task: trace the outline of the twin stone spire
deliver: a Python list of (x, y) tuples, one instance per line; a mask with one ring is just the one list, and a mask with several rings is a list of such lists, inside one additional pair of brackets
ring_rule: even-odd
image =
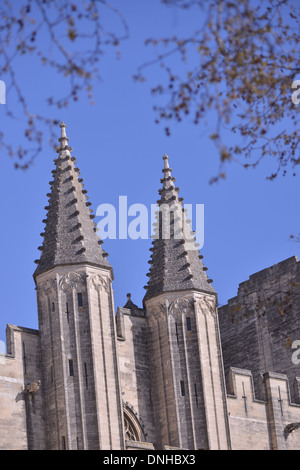
[[(45, 208), (47, 215), (44, 220), (45, 228), (42, 234), (43, 240), (40, 259), (36, 261), (37, 267), (34, 273), (34, 277), (56, 266), (80, 264), (84, 263), (112, 270), (107, 258), (108, 254), (102, 248), (103, 241), (99, 239), (94, 218), (79, 169), (76, 165), (76, 158), (71, 156), (72, 148), (68, 144), (69, 139), (66, 134), (66, 124), (60, 123), (61, 135), (59, 139), (60, 145), (57, 149), (58, 156), (54, 161), (53, 180), (49, 182), (51, 189), (47, 195), (50, 200)], [(178, 197), (179, 189), (174, 185), (175, 179), (172, 174), (167, 155), (164, 155), (164, 176), (161, 180), (162, 187), (159, 191), (160, 198), (157, 202), (158, 207), (154, 238), (152, 243), (149, 277), (144, 300), (168, 291), (196, 290), (211, 293), (215, 293), (202, 262), (193, 233), (190, 228), (183, 205), (183, 198)]]
[(152, 252), (150, 262), (149, 260), (150, 268), (148, 275), (149, 279), (148, 283), (145, 287), (146, 291), (144, 301), (150, 298), (165, 292), (188, 290), (196, 290), (209, 293), (216, 293), (211, 284), (212, 280), (207, 277), (206, 272), (207, 268), (203, 264), (201, 260), (203, 256), (199, 254), (195, 234), (191, 229), (190, 222), (183, 206), (183, 198), (178, 195), (180, 189), (174, 185), (176, 179), (172, 175), (172, 170), (169, 166), (169, 159), (167, 155), (163, 155), (164, 167), (162, 171), (165, 176), (161, 179), (162, 187), (159, 191), (160, 198), (157, 202), (158, 208), (156, 219), (154, 238), (150, 251)]
[(87, 192), (84, 188), (83, 180), (80, 176), (80, 171), (76, 164), (76, 158), (71, 155), (72, 149), (68, 144), (68, 138), (66, 134), (66, 125), (62, 122), (61, 127), (60, 147), (57, 147), (58, 157), (54, 160), (56, 168), (52, 171), (53, 180), (49, 182), (51, 189), (47, 195), (50, 200), (45, 208), (47, 215), (43, 221), (45, 225), (44, 233), (40, 233), (44, 240), (40, 248), (41, 252), (40, 260), (36, 260), (37, 266), (33, 277), (58, 265), (72, 265), (82, 263), (86, 263), (97, 266), (111, 268), (107, 258), (107, 254), (101, 247), (102, 242), (96, 234), (96, 225), (93, 221), (94, 216), (90, 208), (91, 204), (88, 199)]

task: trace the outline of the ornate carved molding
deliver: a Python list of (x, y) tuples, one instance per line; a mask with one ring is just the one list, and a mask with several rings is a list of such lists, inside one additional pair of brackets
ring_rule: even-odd
[(85, 281), (83, 277), (78, 273), (74, 272), (69, 272), (62, 277), (59, 282), (59, 286), (60, 290), (66, 291), (68, 290), (80, 288), (85, 287)]
[(164, 304), (160, 303), (151, 307), (151, 308), (147, 310), (149, 320), (150, 319), (155, 319), (156, 321), (160, 320), (165, 319), (169, 316), (175, 317), (180, 316), (184, 313), (190, 315), (194, 313), (194, 307), (192, 301), (184, 297), (180, 297), (170, 302), (167, 299)]
[(196, 304), (198, 311), (202, 314), (207, 316), (210, 315), (214, 317), (216, 317), (217, 313), (216, 305), (216, 301), (214, 297), (203, 296), (201, 297), (196, 299)]
[(133, 441), (144, 441), (145, 439), (144, 426), (141, 419), (138, 414), (128, 402), (123, 403), (123, 407), (125, 434), (125, 439)]
[(192, 302), (188, 299), (183, 297), (179, 297), (170, 304), (169, 310), (169, 314), (174, 316), (181, 315), (184, 313), (193, 314), (194, 310)]
[(102, 291), (109, 292), (110, 290), (110, 280), (107, 278), (103, 276), (102, 277), (99, 273), (95, 273), (97, 274), (90, 275), (88, 279), (89, 288), (90, 287), (91, 287), (97, 290)]
[(55, 291), (56, 287), (56, 279), (54, 278), (50, 278), (45, 281), (45, 282), (38, 286), (38, 290), (40, 290), (40, 292), (46, 295), (48, 295), (53, 291)]
[(153, 306), (149, 309), (147, 309), (147, 314), (148, 320), (153, 321), (157, 321), (165, 319), (167, 315), (168, 309), (168, 301), (166, 304), (162, 304), (160, 303), (154, 306)]

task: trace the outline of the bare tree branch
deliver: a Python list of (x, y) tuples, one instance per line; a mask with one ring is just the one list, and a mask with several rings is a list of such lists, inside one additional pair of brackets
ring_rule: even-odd
[[(93, 97), (92, 92), (95, 81), (102, 79), (99, 62), (106, 49), (112, 47), (116, 48), (123, 41), (129, 37), (129, 31), (126, 21), (121, 12), (105, 0), (87, 0), (83, 2), (72, 2), (64, 0), (23, 0), (19, 2), (4, 0), (0, 6), (0, 75), (5, 82), (8, 95), (16, 95), (20, 109), (12, 111), (9, 98), (5, 107), (6, 116), (11, 119), (22, 121), (27, 144), (21, 147), (8, 142), (4, 132), (0, 132), (0, 146), (5, 149), (13, 160), (16, 168), (27, 169), (42, 149), (43, 133), (50, 136), (51, 145), (55, 145), (55, 136), (52, 130), (58, 121), (55, 109), (66, 108), (71, 101), (77, 101), (82, 92), (86, 93), (89, 100), (93, 104)], [(34, 112), (30, 105), (21, 85), (21, 79), (16, 72), (16, 65), (25, 54), (40, 62), (41, 66), (47, 67), (61, 76), (68, 85), (68, 90), (61, 96), (51, 96), (45, 97), (45, 101), (53, 110), (54, 118)], [(103, 18), (104, 10), (118, 19), (119, 25), (117, 33), (106, 27)], [(49, 49), (45, 50), (45, 43)]]
[[(267, 177), (271, 180), (281, 174), (285, 175), (288, 168), (295, 176), (297, 167), (300, 163), (299, 142), (299, 114), (295, 105), (292, 101), (292, 84), (300, 72), (300, 4), (295, 0), (262, 0), (259, 4), (251, 0), (234, 1), (222, 0), (202, 1), (162, 0), (166, 5), (188, 9), (196, 6), (202, 9), (205, 16), (202, 27), (187, 37), (148, 38), (145, 45), (151, 45), (160, 51), (154, 59), (142, 65), (134, 79), (145, 81), (147, 68), (156, 64), (162, 67), (166, 73), (166, 80), (152, 89), (153, 96), (159, 96), (159, 105), (153, 107), (157, 115), (156, 123), (164, 122), (166, 134), (170, 136), (172, 123), (188, 119), (193, 121), (195, 125), (203, 125), (208, 115), (214, 113), (216, 125), (210, 137), (218, 148), (220, 157), (219, 174), (210, 181), (214, 182), (226, 176), (225, 164), (233, 160), (247, 167), (255, 168), (264, 158), (272, 158), (275, 164), (274, 169)], [(177, 56), (181, 57), (183, 67), (175, 67), (170, 59)]]

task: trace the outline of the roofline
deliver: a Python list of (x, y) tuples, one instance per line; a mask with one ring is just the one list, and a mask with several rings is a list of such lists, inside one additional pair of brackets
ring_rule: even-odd
[(70, 263), (56, 264), (52, 266), (37, 273), (35, 271), (33, 274), (33, 278), (36, 285), (36, 278), (40, 275), (52, 270), (58, 267), (71, 266), (78, 266), (87, 265), (92, 267), (96, 267), (108, 270), (111, 272), (112, 278), (112, 282), (114, 279), (113, 268), (110, 266), (104, 266), (96, 263), (88, 262), (73, 262), (75, 263)]
[(158, 294), (157, 294), (145, 299), (147, 293), (144, 297), (142, 302), (145, 309), (145, 302), (146, 302), (162, 295), (163, 294), (168, 294), (178, 292), (188, 292), (186, 293), (196, 292), (206, 294), (210, 294), (215, 296), (217, 300), (218, 296), (218, 295), (216, 291), (212, 292), (213, 291), (208, 291), (203, 289), (191, 288), (192, 289), (187, 289), (177, 290), (179, 289), (174, 290), (170, 290), (164, 291)]

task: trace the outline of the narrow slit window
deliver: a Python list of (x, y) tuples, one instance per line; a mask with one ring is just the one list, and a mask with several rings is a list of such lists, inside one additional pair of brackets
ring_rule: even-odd
[(55, 304), (56, 303), (52, 302), (52, 312), (56, 311), (55, 310)]
[(198, 385), (194, 384), (195, 398), (197, 409), (198, 407), (198, 399), (197, 386)]
[(185, 386), (184, 381), (180, 381), (181, 396), (185, 396)]
[(179, 344), (179, 340), (178, 325), (176, 321), (175, 323), (175, 334), (177, 342), (177, 344)]
[(65, 436), (62, 436), (62, 450), (66, 450), (66, 441)]
[(69, 310), (68, 301), (66, 304), (66, 309), (67, 319), (68, 324), (69, 322)]
[(186, 320), (187, 331), (191, 331), (192, 327), (191, 329), (191, 318), (189, 317), (187, 317)]
[(84, 363), (84, 375), (86, 388), (88, 388), (88, 378), (87, 369), (87, 365), (88, 364)]
[(23, 364), (24, 372), (25, 376), (27, 372), (27, 365), (26, 360), (27, 358), (26, 353), (25, 344), (23, 341), (22, 346), (22, 354)]
[(78, 307), (82, 307), (83, 305), (83, 298), (82, 293), (78, 293), (77, 295), (78, 301)]
[(73, 361), (72, 359), (69, 359), (69, 374), (70, 376), (74, 376), (74, 372)]

